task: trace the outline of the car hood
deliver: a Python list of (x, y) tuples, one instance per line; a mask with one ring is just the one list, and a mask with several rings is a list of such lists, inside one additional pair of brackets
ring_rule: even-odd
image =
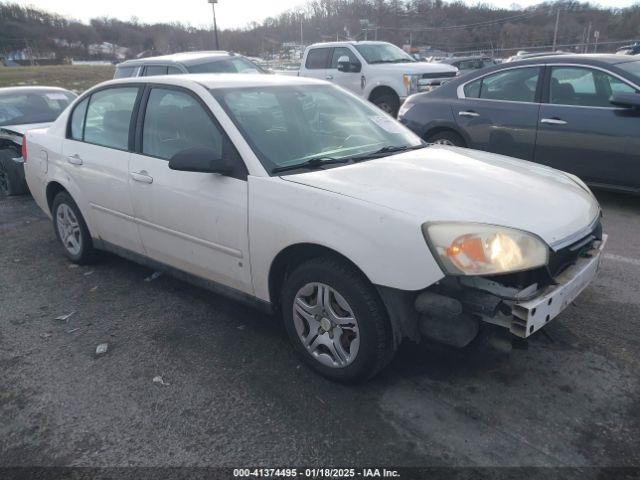
[(423, 149), (351, 165), (282, 177), (285, 180), (329, 191), (399, 211), (415, 217), (420, 223), (430, 221), (477, 222), (511, 227), (536, 234), (554, 248), (560, 248), (572, 239), (587, 234), (600, 213), (600, 208), (593, 195), (560, 171), (533, 163), (493, 154), (467, 149), (434, 145)]
[(458, 71), (458, 69), (451, 65), (438, 63), (416, 62), (414, 63), (404, 63), (382, 64), (373, 64), (372, 66), (381, 71), (387, 71), (391, 73), (412, 74), (454, 73)]
[(19, 144), (23, 143), (22, 142), (21, 138), (27, 131), (36, 129), (45, 128), (49, 127), (53, 122), (49, 122), (47, 123), (28, 124), (16, 125), (12, 125), (0, 126), (0, 137), (4, 138), (9, 139)]

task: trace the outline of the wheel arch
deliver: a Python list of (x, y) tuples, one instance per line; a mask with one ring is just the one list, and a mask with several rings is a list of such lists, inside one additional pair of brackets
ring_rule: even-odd
[(56, 181), (52, 181), (47, 184), (46, 191), (46, 200), (49, 211), (53, 216), (53, 212), (52, 210), (55, 197), (60, 193), (64, 192), (68, 194), (73, 198), (70, 192), (60, 183)]
[(398, 93), (392, 87), (385, 85), (378, 85), (372, 89), (368, 96), (368, 100), (372, 102), (376, 98), (383, 95), (390, 94), (397, 98), (400, 104), (400, 97)]
[(455, 126), (448, 124), (442, 124), (429, 127), (423, 135), (422, 138), (427, 142), (428, 138), (436, 134), (444, 132), (451, 132), (461, 137), (464, 142), (464, 147), (468, 147), (470, 144), (470, 140), (468, 136), (461, 130)]
[(325, 256), (331, 256), (345, 262), (359, 272), (368, 281), (372, 283), (363, 270), (345, 255), (331, 248), (319, 244), (309, 243), (297, 243), (286, 247), (277, 254), (272, 262), (269, 270), (268, 281), (270, 301), (275, 311), (279, 310), (280, 304), (280, 298), (278, 294), (286, 278), (287, 272), (291, 270), (301, 263), (310, 259)]

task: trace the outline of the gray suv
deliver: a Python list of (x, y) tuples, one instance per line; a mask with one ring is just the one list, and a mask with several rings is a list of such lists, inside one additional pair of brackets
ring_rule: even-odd
[(193, 73), (267, 73), (265, 70), (244, 56), (232, 52), (216, 51), (206, 51), (202, 52), (194, 52), (180, 53), (162, 56), (131, 60), (121, 63), (117, 66), (114, 78), (167, 75)]

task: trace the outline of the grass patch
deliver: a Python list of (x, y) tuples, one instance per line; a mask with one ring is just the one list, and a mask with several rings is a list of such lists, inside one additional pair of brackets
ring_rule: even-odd
[(78, 94), (101, 82), (112, 79), (115, 71), (115, 66), (87, 66), (60, 65), (54, 66), (14, 67), (4, 67), (0, 66), (0, 87), (25, 86), (39, 85), (44, 86), (53, 86), (65, 88)]

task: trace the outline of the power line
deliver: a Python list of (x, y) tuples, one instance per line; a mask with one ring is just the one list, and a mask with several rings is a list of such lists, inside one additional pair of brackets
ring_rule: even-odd
[[(420, 28), (406, 27), (397, 28), (391, 27), (377, 27), (380, 29), (384, 29), (389, 30), (389, 29), (409, 31), (423, 31), (446, 30), (464, 29), (491, 26), (507, 22), (507, 21), (523, 19), (541, 15), (548, 15), (549, 11), (536, 11), (503, 18), (499, 19), (462, 25), (445, 26), (437, 27), (424, 27)], [(402, 15), (407, 17), (410, 15)], [(411, 17), (415, 19), (415, 16)]]

